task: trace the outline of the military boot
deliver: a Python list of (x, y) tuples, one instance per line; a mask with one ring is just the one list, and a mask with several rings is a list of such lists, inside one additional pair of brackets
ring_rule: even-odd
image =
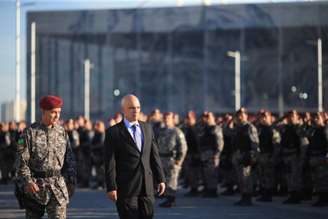
[(250, 206), (254, 205), (252, 203), (252, 194), (242, 194), (241, 200), (240, 200), (233, 205), (237, 206)]
[(328, 192), (322, 192), (318, 194), (319, 198), (318, 199), (312, 206), (317, 207), (323, 207), (328, 206)]
[(284, 201), (283, 204), (298, 204), (302, 201), (301, 200), (299, 192), (295, 191), (294, 192), (290, 192), (290, 194), (287, 200)]
[(159, 207), (167, 208), (171, 208), (171, 207), (175, 206), (175, 196), (167, 196), (165, 201), (159, 204)]

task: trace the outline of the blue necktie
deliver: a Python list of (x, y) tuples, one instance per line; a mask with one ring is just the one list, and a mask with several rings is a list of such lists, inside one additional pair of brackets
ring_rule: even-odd
[(140, 152), (142, 147), (142, 142), (140, 134), (137, 132), (137, 125), (132, 125), (131, 128), (132, 128), (133, 136), (135, 142), (139, 150)]

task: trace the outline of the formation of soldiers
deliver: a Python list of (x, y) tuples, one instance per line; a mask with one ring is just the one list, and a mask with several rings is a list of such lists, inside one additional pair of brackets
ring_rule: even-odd
[[(175, 195), (179, 184), (191, 189), (185, 196), (218, 197), (219, 193), (218, 188), (226, 188), (220, 195), (233, 195), (240, 192), (241, 199), (235, 205), (251, 206), (253, 197), (258, 196), (257, 201), (271, 202), (274, 196), (289, 196), (284, 203), (289, 204), (295, 204), (317, 197), (313, 206), (328, 206), (328, 117), (326, 113), (306, 113), (302, 115), (295, 111), (288, 112), (285, 116), (278, 118), (268, 111), (262, 110), (255, 115), (249, 115), (244, 107), (232, 115), (215, 116), (212, 112), (204, 112), (199, 118), (194, 111), (189, 111), (182, 122), (178, 115), (171, 112), (163, 114), (157, 109), (147, 116), (143, 114), (142, 119), (152, 123), (157, 140), (161, 157), (167, 178), (167, 190), (165, 199), (159, 206), (164, 207), (172, 207), (175, 203)], [(106, 123), (99, 121), (93, 122), (81, 116), (75, 119), (69, 119), (63, 123), (77, 161), (77, 180), (78, 186), (83, 187), (104, 188), (103, 152), (103, 146), (105, 135), (105, 127), (114, 125), (122, 120), (122, 116), (118, 113)], [(12, 123), (0, 123), (0, 161), (1, 183), (7, 183), (13, 175), (17, 139), (26, 126), (24, 122)]]
[[(159, 142), (159, 148), (162, 153), (162, 159), (169, 178), (177, 172), (177, 167), (171, 164), (175, 161), (181, 162), (181, 156), (185, 151), (181, 145), (184, 140), (187, 144), (187, 153), (182, 167), (180, 179), (183, 185), (190, 188), (186, 196), (218, 197), (218, 187), (226, 188), (221, 195), (233, 195), (240, 192), (241, 199), (234, 204), (241, 206), (250, 206), (254, 196), (258, 196), (257, 201), (270, 202), (274, 196), (288, 196), (283, 204), (298, 204), (305, 200), (311, 200), (316, 196), (318, 197), (312, 206), (328, 206), (328, 117), (326, 113), (306, 113), (302, 115), (295, 111), (291, 111), (281, 118), (277, 118), (268, 111), (262, 110), (256, 115), (249, 116), (245, 108), (241, 108), (233, 115), (228, 114), (216, 117), (212, 112), (204, 112), (199, 119), (194, 112), (190, 111), (183, 122), (178, 122), (178, 116), (175, 122), (175, 129), (183, 131), (184, 136), (178, 135), (179, 131), (168, 133), (165, 120), (163, 124), (159, 110), (154, 111), (148, 119), (152, 123)], [(171, 207), (176, 198), (168, 198), (161, 207)]]

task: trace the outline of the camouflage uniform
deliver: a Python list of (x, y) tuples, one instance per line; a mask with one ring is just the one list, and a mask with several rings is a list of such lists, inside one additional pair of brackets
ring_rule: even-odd
[(259, 144), (260, 152), (258, 160), (258, 166), (260, 178), (260, 182), (262, 197), (258, 201), (268, 201), (272, 200), (272, 194), (275, 183), (274, 165), (278, 156), (279, 150), (278, 146), (281, 140), (279, 132), (271, 126), (267, 125), (259, 125)]
[[(175, 191), (176, 193), (177, 188), (179, 173), (187, 151), (187, 146), (184, 134), (179, 128), (168, 128), (164, 127), (159, 130), (158, 140), (159, 150), (159, 155), (160, 155), (164, 171), (166, 178), (166, 183), (167, 187), (166, 192), (167, 196), (175, 196)], [(176, 165), (175, 162), (179, 161), (181, 165)]]
[(307, 153), (312, 174), (313, 181), (314, 183), (314, 187), (319, 196), (319, 202), (320, 200), (328, 206), (328, 127), (327, 126), (323, 127), (314, 127), (311, 131), (309, 137), (309, 142), (310, 142)]
[[(25, 201), (26, 214), (26, 218), (41, 218), (46, 210), (49, 218), (63, 219), (66, 218), (66, 207), (69, 202), (69, 195), (67, 185), (74, 185), (76, 176), (74, 156), (69, 143), (68, 137), (63, 127), (55, 124), (51, 129), (40, 123), (33, 123), (30, 127), (25, 129), (21, 138), (18, 142), (18, 151), (16, 176), (17, 183), (21, 190), (24, 191), (24, 187), (29, 183), (34, 182), (39, 186), (40, 191), (33, 194), (29, 193), (24, 193), (24, 195), (29, 201)], [(29, 205), (33, 202), (33, 206)]]
[(259, 151), (259, 139), (257, 130), (255, 126), (248, 122), (244, 123), (238, 124), (235, 129), (235, 134), (234, 143), (235, 151), (232, 159), (237, 175), (239, 187), (242, 196), (242, 200), (251, 201), (251, 197), (253, 192), (253, 188), (252, 169), (256, 158)]
[(205, 196), (217, 196), (216, 190), (217, 190), (218, 179), (217, 174), (220, 161), (220, 155), (222, 151), (224, 146), (224, 142), (222, 128), (216, 125), (212, 126), (206, 124), (203, 129), (199, 140), (200, 148), (200, 154), (203, 170), (203, 178), (205, 189)]
[(286, 170), (287, 181), (288, 191), (290, 193), (290, 197), (283, 203), (298, 203), (301, 199), (301, 191), (303, 186), (302, 183), (302, 174), (303, 166), (305, 158), (305, 147), (308, 143), (308, 141), (302, 128), (301, 125), (297, 125), (287, 124), (281, 131), (281, 143), (282, 155), (284, 163)]

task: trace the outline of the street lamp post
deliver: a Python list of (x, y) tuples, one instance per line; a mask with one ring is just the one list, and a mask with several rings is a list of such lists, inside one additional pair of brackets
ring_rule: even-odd
[(228, 51), (227, 54), (230, 58), (231, 57), (235, 59), (235, 96), (235, 110), (236, 110), (240, 109), (241, 105), (241, 84), (240, 80), (241, 64), (241, 59), (240, 52), (238, 51)]
[(31, 90), (31, 113), (31, 123), (35, 122), (35, 115), (36, 109), (35, 111), (36, 105), (36, 101), (35, 103), (36, 95), (36, 23), (34, 22), (32, 22), (31, 27)]
[(21, 33), (20, 29), (21, 29), (20, 25), (21, 5), (20, 0), (16, 0), (16, 63), (15, 67), (16, 72), (15, 93), (15, 102), (14, 106), (15, 112), (15, 120), (18, 121), (21, 119), (20, 116), (20, 56), (21, 58), (20, 49), (20, 37)]
[(323, 78), (322, 74), (323, 70), (322, 61), (322, 42), (321, 38), (318, 38), (317, 44), (318, 62), (318, 111), (321, 112), (323, 111)]
[[(27, 6), (34, 5), (34, 2), (23, 3), (22, 4), (20, 0), (16, 0), (16, 40), (15, 44), (16, 50), (15, 59), (16, 57), (15, 70), (15, 96), (14, 113), (15, 121), (21, 120), (21, 103), (20, 105), (21, 99), (20, 92), (21, 82), (20, 77), (21, 79), (21, 10), (22, 6)], [(35, 43), (36, 37), (36, 25), (34, 21), (31, 26), (31, 122), (35, 122), (35, 53), (36, 41)], [(34, 99), (32, 98), (34, 94)]]
[(84, 64), (84, 114), (85, 118), (90, 119), (90, 77), (91, 69), (93, 66), (91, 63), (90, 59), (85, 59)]
[(317, 46), (317, 75), (318, 79), (317, 83), (318, 91), (318, 111), (321, 112), (323, 111), (323, 62), (322, 64), (323, 57), (322, 44), (322, 40), (320, 37), (315, 41), (311, 40), (307, 40), (306, 43), (312, 46)]

